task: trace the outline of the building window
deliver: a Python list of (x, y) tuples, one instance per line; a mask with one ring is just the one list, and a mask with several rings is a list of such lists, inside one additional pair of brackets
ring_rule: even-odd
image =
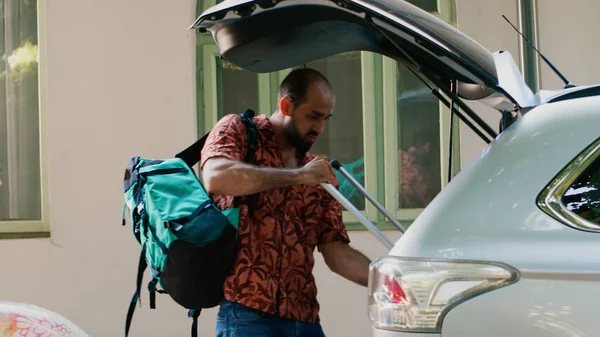
[(0, 172), (0, 220), (41, 220), (40, 166), (38, 96), (37, 55), (37, 16), (36, 1), (24, 1), (2, 0), (0, 4), (0, 52), (2, 59), (0, 66), (0, 123)]
[(272, 94), (271, 85), (272, 79), (270, 74), (258, 74), (247, 71), (233, 65), (229, 62), (220, 58), (218, 48), (214, 43), (210, 42), (201, 45), (197, 66), (201, 68), (199, 81), (200, 85), (197, 89), (199, 128), (200, 133), (207, 132), (219, 119), (228, 114), (238, 114), (248, 109), (252, 109), (258, 114), (270, 115), (276, 99)]
[[(395, 215), (397, 219), (410, 222), (434, 199), (447, 182), (449, 143), (450, 113), (429, 91), (428, 87), (414, 74), (404, 66), (387, 57), (383, 59), (383, 103), (384, 127), (385, 179), (386, 183), (385, 198), (386, 208)], [(459, 156), (458, 149), (459, 145), (457, 141), (453, 145), (453, 174), (458, 171)], [(458, 125), (455, 119), (454, 139), (458, 139)]]
[[(258, 100), (259, 98), (258, 94), (259, 90), (258, 75), (254, 73), (246, 71), (233, 65), (229, 61), (218, 59), (215, 60), (217, 69), (216, 76), (219, 99), (217, 103), (218, 109), (218, 117), (220, 118), (228, 114), (235, 114), (243, 112), (247, 108), (257, 109), (259, 106)], [(260, 114), (262, 112), (256, 111)]]
[(42, 153), (40, 145), (41, 126), (39, 97), (38, 4), (36, 0), (0, 0), (0, 171), (0, 233), (42, 232), (46, 229), (43, 212)]
[(398, 115), (396, 128), (398, 149), (397, 159), (398, 163), (398, 209), (405, 209), (424, 208), (441, 190), (440, 133), (440, 112), (439, 101), (431, 94), (426, 86), (412, 73), (402, 66), (397, 70), (397, 111)]
[(416, 6), (417, 6), (426, 11), (434, 13), (439, 11), (438, 6), (438, 0), (407, 0), (407, 1)]
[[(361, 52), (352, 52), (338, 55), (308, 63), (305, 67), (315, 69), (328, 78), (336, 94), (336, 105), (333, 118), (326, 124), (326, 128), (311, 150), (311, 154), (329, 159), (337, 159), (343, 166), (355, 179), (364, 184), (364, 153), (362, 95)], [(336, 171), (340, 192), (360, 210), (365, 210), (365, 198), (357, 192), (355, 188), (340, 174)]]
[[(296, 66), (292, 68), (306, 67), (318, 70), (328, 78), (334, 89), (337, 98), (334, 116), (311, 150), (312, 154), (339, 161), (346, 170), (374, 197), (406, 225), (417, 217), (447, 183), (449, 167), (448, 163), (450, 118), (449, 111), (431, 94), (426, 86), (411, 72), (391, 59), (368, 52), (355, 51), (332, 56)], [(209, 131), (219, 118), (230, 113), (238, 113), (247, 108), (256, 109), (257, 113), (270, 115), (277, 107), (277, 88), (291, 68), (268, 74), (256, 74), (237, 68), (219, 57), (219, 50), (212, 39), (206, 36), (198, 39), (201, 52), (198, 64), (201, 68), (201, 76), (198, 99), (199, 136)], [(356, 190), (344, 176), (336, 171), (340, 192), (370, 220), (383, 228), (389, 227), (381, 213)], [(427, 1), (410, 1), (446, 21), (450, 21), (450, 2)], [(458, 132), (457, 122), (454, 133), (452, 173), (456, 173), (460, 168)], [(350, 212), (344, 210), (344, 220), (349, 229), (365, 229)], [(202, 5), (205, 10), (215, 2), (205, 0)]]
[[(364, 61), (364, 55), (368, 55), (367, 59), (372, 60), (373, 54), (358, 52), (352, 52), (323, 59), (294, 67), (309, 67), (320, 71), (330, 80), (338, 98), (334, 117), (311, 150), (312, 154), (338, 160), (362, 184), (372, 193), (376, 193), (375, 141), (363, 138), (365, 126), (374, 124), (375, 114), (364, 115), (362, 110), (375, 111), (375, 107), (368, 104), (373, 102), (373, 84), (365, 84), (363, 74), (370, 63)], [(226, 114), (238, 113), (248, 108), (260, 114), (269, 115), (277, 109), (277, 90), (280, 83), (291, 70), (289, 69), (270, 74), (257, 74), (240, 69), (219, 57), (217, 45), (207, 44), (202, 46), (202, 77), (199, 99), (201, 127), (200, 134), (208, 132), (215, 123)], [(366, 205), (366, 201), (342, 175), (336, 172), (341, 191), (364, 215), (373, 220), (377, 217), (375, 209)], [(344, 221), (351, 222), (356, 221), (349, 212), (344, 212)], [(364, 176), (370, 172), (371, 179)], [(371, 149), (365, 156), (366, 148)], [(365, 169), (370, 166), (372, 171)]]

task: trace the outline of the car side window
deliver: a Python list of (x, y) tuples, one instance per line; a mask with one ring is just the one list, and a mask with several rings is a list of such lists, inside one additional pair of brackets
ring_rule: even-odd
[(597, 224), (600, 223), (600, 159), (596, 159), (577, 179), (567, 190), (562, 197), (562, 201), (567, 209), (582, 218)]

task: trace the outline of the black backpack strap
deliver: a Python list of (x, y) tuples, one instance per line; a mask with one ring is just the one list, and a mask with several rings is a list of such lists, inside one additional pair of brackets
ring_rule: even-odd
[[(247, 109), (244, 113), (240, 114), (241, 119), (246, 127), (247, 135), (247, 143), (248, 145), (246, 155), (244, 161), (247, 163), (252, 163), (257, 148), (258, 138), (258, 132), (255, 124), (253, 118), (255, 114), (253, 110)], [(253, 207), (254, 203), (254, 197), (255, 196), (251, 195), (246, 197), (249, 210), (250, 214), (252, 214)], [(241, 203), (241, 197), (235, 197), (234, 200), (234, 207), (239, 207)]]
[(188, 313), (188, 317), (192, 318), (193, 320), (191, 328), (191, 336), (193, 337), (197, 337), (198, 335), (198, 318), (201, 312), (201, 309), (191, 309)]
[(148, 287), (149, 294), (150, 308), (155, 310), (156, 306), (156, 294), (157, 292), (161, 294), (167, 294), (167, 292), (166, 291), (161, 289), (157, 289), (158, 279), (154, 278), (149, 282)]
[(131, 301), (127, 314), (126, 319), (125, 336), (127, 337), (129, 332), (132, 320), (136, 305), (139, 300), (141, 306), (140, 290), (143, 278), (143, 273), (147, 267), (147, 263), (145, 257), (146, 248), (144, 243), (142, 248), (139, 260), (138, 269), (136, 284), (136, 290)]
[[(247, 132), (248, 146), (244, 162), (251, 163), (257, 148), (258, 136), (258, 132), (255, 124), (252, 118), (255, 116), (255, 112), (251, 109), (247, 109), (239, 115), (246, 128)], [(201, 152), (210, 133), (210, 131), (201, 138), (176, 155), (175, 157), (181, 159), (191, 168), (201, 161)], [(254, 196), (248, 196), (248, 206), (251, 212), (252, 210)], [(234, 200), (234, 207), (239, 207), (241, 201), (241, 197), (236, 197)]]
[[(201, 152), (210, 133), (209, 131), (208, 133), (182, 151), (178, 153), (175, 157), (183, 160), (190, 168), (200, 162), (201, 158)], [(254, 111), (250, 109), (246, 109), (243, 113), (239, 114), (247, 129), (249, 138), (248, 137), (249, 143), (248, 141), (250, 151), (247, 154), (246, 159), (247, 163), (252, 157), (255, 151), (256, 147), (257, 132), (255, 124), (252, 119), (255, 115)]]
[(202, 148), (203, 148), (208, 137), (209, 133), (207, 133), (194, 143), (176, 155), (175, 157), (181, 159), (191, 168), (199, 162), (200, 162)]
[(240, 114), (240, 116), (246, 127), (247, 133), (247, 141), (248, 145), (247, 152), (245, 158), (245, 162), (251, 163), (253, 159), (257, 147), (258, 133), (256, 126), (253, 120), (255, 113), (253, 110), (247, 109), (244, 113)]

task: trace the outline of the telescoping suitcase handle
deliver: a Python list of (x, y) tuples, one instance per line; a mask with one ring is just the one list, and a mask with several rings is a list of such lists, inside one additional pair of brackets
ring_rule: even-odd
[[(393, 246), (393, 242), (380, 230), (373, 224), (348, 200), (331, 184), (321, 184), (333, 197), (341, 203), (343, 207), (349, 211), (373, 234), (390, 250)], [(334, 159), (330, 161), (332, 167), (340, 172), (359, 192), (362, 195), (372, 203), (401, 233), (405, 233), (405, 228), (399, 223), (395, 217), (391, 214), (372, 196), (368, 192), (338, 161)]]

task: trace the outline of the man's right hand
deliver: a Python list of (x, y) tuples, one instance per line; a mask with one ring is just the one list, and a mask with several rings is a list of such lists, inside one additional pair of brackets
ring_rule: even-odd
[(238, 196), (249, 195), (276, 188), (287, 187), (300, 184), (311, 185), (317, 185), (323, 183), (333, 184), (334, 180), (333, 168), (329, 162), (322, 158), (317, 157), (301, 168), (287, 169), (255, 166), (235, 160), (223, 158), (212, 158), (206, 161), (202, 171), (203, 179), (203, 183), (207, 191), (212, 194)]
[(323, 183), (333, 184), (333, 179), (334, 175), (332, 166), (328, 161), (320, 157), (316, 157), (308, 163), (306, 165), (299, 169), (301, 177), (301, 183), (308, 185), (315, 185)]

